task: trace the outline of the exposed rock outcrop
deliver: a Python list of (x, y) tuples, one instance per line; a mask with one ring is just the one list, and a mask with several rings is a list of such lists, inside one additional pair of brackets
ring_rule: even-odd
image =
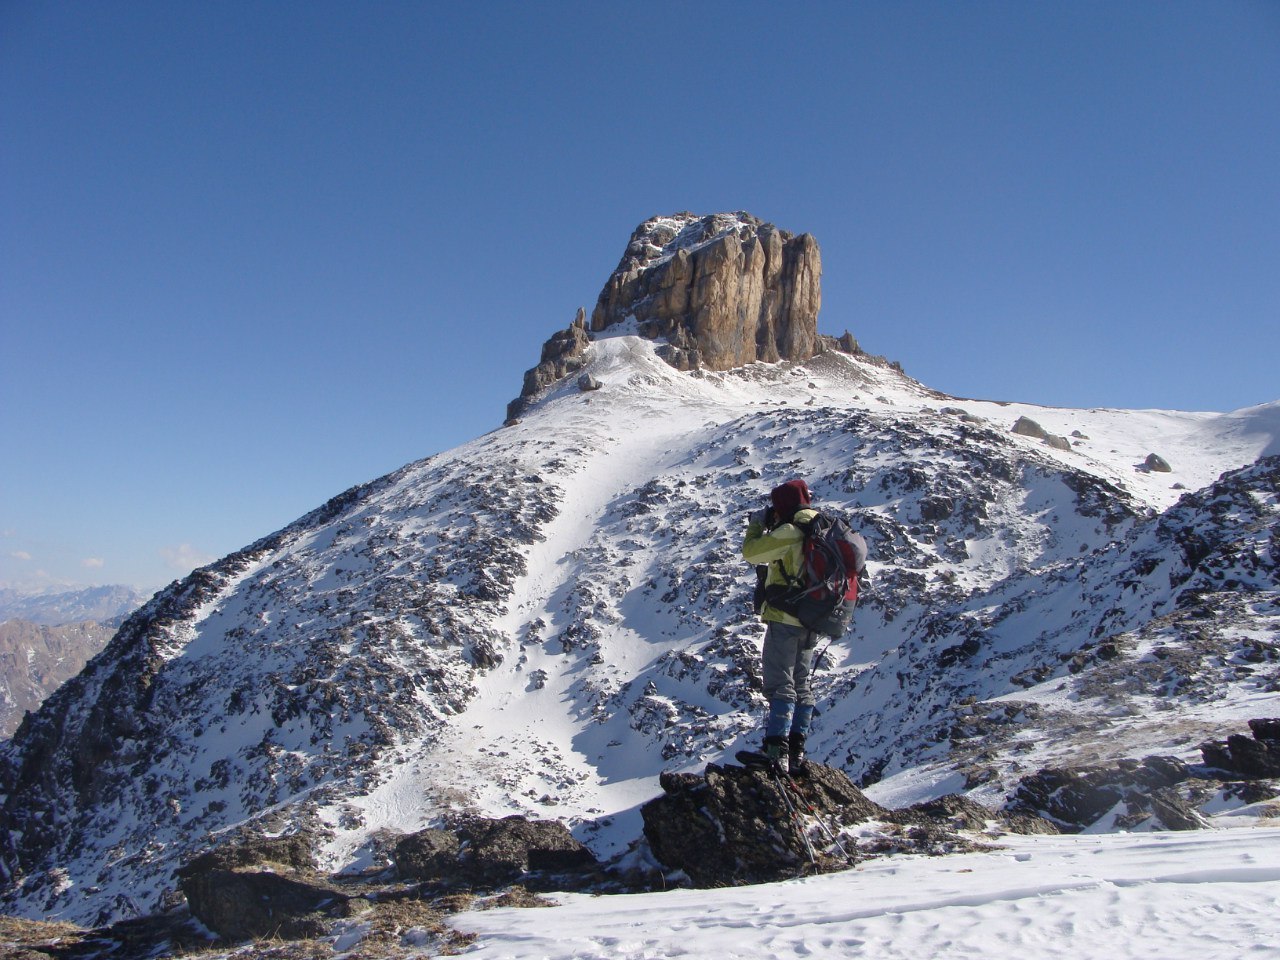
[[(775, 881), (793, 875), (806, 867), (806, 847), (801, 825), (790, 814), (782, 785), (768, 772), (757, 769), (709, 764), (703, 774), (663, 774), (660, 779), (664, 794), (641, 807), (645, 835), (655, 858), (667, 868), (682, 871), (697, 888)], [(842, 772), (812, 763), (814, 777), (805, 781), (806, 794), (815, 811), (835, 823), (854, 823), (887, 815), (887, 811), (868, 800)], [(824, 859), (818, 867), (838, 868), (846, 864)]]
[(300, 836), (258, 841), (205, 853), (182, 867), (178, 872), (181, 888), (194, 917), (228, 942), (269, 937), (290, 938), (320, 936), (332, 918), (348, 916), (352, 910), (352, 898), (316, 874), (307, 843)]
[(811, 234), (792, 235), (743, 212), (701, 217), (688, 213), (650, 219), (637, 228), (619, 265), (604, 286), (591, 317), (591, 329), (596, 333), (634, 317), (643, 336), (667, 339), (684, 364), (722, 371), (758, 360), (807, 359), (818, 352), (816, 321), (821, 303), (821, 260), (818, 244)]
[(1239, 734), (1201, 744), (1203, 766), (1191, 766), (1173, 757), (1151, 756), (1139, 759), (1127, 758), (1104, 763), (1043, 769), (1021, 780), (1005, 812), (1044, 816), (1069, 833), (1087, 829), (1110, 816), (1119, 830), (1146, 827), (1174, 830), (1202, 829), (1208, 823), (1202, 807), (1225, 796), (1238, 797), (1247, 803), (1258, 803), (1280, 797), (1280, 719), (1249, 720), (1252, 737)]
[(1041, 440), (1045, 445), (1055, 449), (1069, 451), (1073, 448), (1069, 438), (1051, 434), (1035, 421), (1025, 416), (1020, 416), (1011, 429), (1013, 433)]
[[(982, 844), (955, 832), (961, 830), (984, 832), (994, 823), (998, 832), (1055, 833), (1054, 826), (1035, 816), (1005, 816), (956, 795), (892, 811), (872, 802), (841, 770), (809, 761), (802, 776), (780, 779), (764, 769), (709, 764), (702, 774), (663, 774), (660, 779), (664, 794), (641, 807), (645, 835), (654, 858), (670, 870), (681, 871), (696, 888), (776, 881), (802, 873), (845, 869), (860, 855), (905, 852), (939, 854), (978, 849)], [(837, 835), (845, 825), (874, 823), (875, 827), (862, 827), (858, 841), (847, 835), (837, 846)]]
[(531, 821), (518, 815), (498, 820), (479, 818), (471, 819), (456, 830), (429, 829), (407, 836), (397, 843), (393, 854), (398, 873), (402, 878), (477, 889), (494, 889), (518, 880), (531, 889), (538, 887), (563, 887), (566, 874), (580, 877), (595, 873), (600, 867), (589, 850), (574, 838), (563, 824), (555, 821)]
[[(858, 343), (848, 331), (840, 338), (823, 337), (817, 333), (817, 317), (821, 304), (821, 253), (812, 234), (793, 234), (744, 212), (699, 216), (689, 212), (648, 219), (634, 231), (620, 263), (608, 279), (591, 314), (589, 328), (594, 335), (628, 323), (641, 336), (662, 342), (658, 353), (677, 369), (728, 370), (757, 361), (806, 360), (828, 349), (859, 353)], [(546, 342), (539, 364), (527, 372), (521, 397), (508, 406), (508, 420), (518, 417), (533, 394), (584, 365), (587, 340), (585, 312), (580, 310), (575, 322)]]
[(1280, 718), (1249, 720), (1252, 737), (1235, 734), (1222, 741), (1211, 741), (1201, 746), (1202, 755), (1206, 763), (1212, 767), (1245, 779), (1280, 778)]
[(520, 397), (508, 404), (508, 421), (513, 420), (520, 415), (527, 403), (527, 399), (558, 380), (580, 369), (586, 363), (586, 351), (590, 341), (586, 328), (585, 311), (580, 307), (575, 318), (567, 329), (557, 332), (544, 343), (539, 364), (526, 372)]

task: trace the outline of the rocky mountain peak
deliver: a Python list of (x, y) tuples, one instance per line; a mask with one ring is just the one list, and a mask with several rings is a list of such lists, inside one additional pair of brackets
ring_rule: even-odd
[(515, 419), (539, 391), (583, 366), (590, 336), (621, 328), (660, 343), (659, 355), (678, 370), (731, 370), (756, 361), (807, 360), (831, 347), (857, 353), (857, 342), (847, 333), (838, 340), (818, 335), (817, 318), (821, 303), (821, 255), (816, 239), (808, 233), (796, 235), (742, 211), (701, 216), (689, 212), (649, 218), (635, 229), (619, 263), (604, 285), (589, 319), (581, 308), (572, 325), (546, 342), (539, 364), (527, 372), (522, 395), (508, 407), (508, 417)]

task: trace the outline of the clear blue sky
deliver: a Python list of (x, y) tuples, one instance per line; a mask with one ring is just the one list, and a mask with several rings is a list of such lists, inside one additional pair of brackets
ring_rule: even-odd
[(337, 492), (496, 428), (545, 338), (592, 304), (636, 224), (658, 212), (743, 210), (819, 239), (824, 261), (822, 331), (852, 333), (929, 385), (954, 394), (1065, 405), (1225, 410), (1280, 399), (1280, 2), (1212, 2), (620, 3), (79, 2), (0, 0), (0, 585), (64, 582), (160, 585), (286, 524)]

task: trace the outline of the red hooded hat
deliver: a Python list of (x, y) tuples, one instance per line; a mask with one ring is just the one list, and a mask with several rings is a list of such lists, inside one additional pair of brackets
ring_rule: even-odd
[(770, 495), (773, 508), (780, 523), (790, 522), (797, 510), (811, 503), (811, 495), (806, 483), (803, 479), (792, 479), (774, 488)]

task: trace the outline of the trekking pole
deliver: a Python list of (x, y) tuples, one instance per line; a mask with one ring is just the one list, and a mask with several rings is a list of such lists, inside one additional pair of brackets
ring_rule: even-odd
[(834, 833), (821, 816), (815, 813), (814, 817), (817, 821), (820, 828), (827, 838), (830, 843), (834, 846), (851, 866), (856, 866), (858, 862), (855, 855), (850, 853), (839, 838), (838, 834)]
[(856, 856), (850, 853), (839, 838), (838, 833), (834, 832), (826, 822), (816, 808), (791, 781), (790, 786), (796, 793), (827, 839), (830, 844), (834, 846), (851, 866), (857, 866)]
[(816, 865), (817, 861), (815, 852), (799, 813), (790, 794), (788, 786), (783, 779), (780, 771), (775, 766), (772, 770), (776, 785), (781, 793), (794, 827), (802, 838), (810, 865)]

